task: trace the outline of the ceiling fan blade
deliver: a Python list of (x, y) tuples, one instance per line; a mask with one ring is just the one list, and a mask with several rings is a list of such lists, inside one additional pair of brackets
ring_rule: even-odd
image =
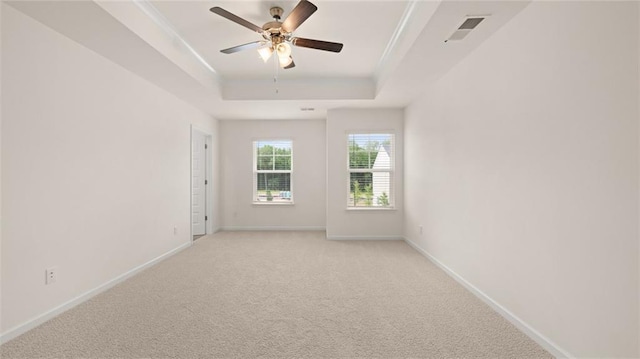
[(290, 33), (294, 31), (308, 18), (317, 10), (316, 6), (310, 2), (306, 0), (301, 0), (291, 12), (287, 17), (282, 24), (281, 28), (285, 31)]
[(295, 67), (295, 61), (294, 63), (293, 58), (291, 62), (291, 63), (285, 67), (283, 68), (286, 69), (290, 69)]
[(264, 30), (260, 27), (250, 22), (219, 7), (211, 7), (210, 11), (223, 17), (245, 27), (260, 34), (263, 34)]
[(291, 40), (292, 44), (299, 47), (303, 47), (339, 53), (343, 47), (342, 43), (329, 42), (325, 41), (302, 38), (296, 37)]
[(225, 49), (221, 50), (222, 53), (229, 54), (245, 50), (254, 49), (260, 47), (264, 44), (264, 41), (254, 41), (256, 42), (252, 42)]

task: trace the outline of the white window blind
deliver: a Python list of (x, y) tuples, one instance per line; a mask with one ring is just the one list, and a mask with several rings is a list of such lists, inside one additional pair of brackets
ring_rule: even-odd
[(253, 142), (254, 173), (253, 190), (253, 195), (254, 203), (293, 203), (292, 180), (292, 165), (293, 161), (292, 140), (259, 140)]
[(393, 134), (373, 133), (367, 134), (348, 134), (348, 171), (349, 177), (347, 202), (349, 208), (367, 207), (376, 208), (393, 208), (394, 200), (393, 176), (395, 151)]

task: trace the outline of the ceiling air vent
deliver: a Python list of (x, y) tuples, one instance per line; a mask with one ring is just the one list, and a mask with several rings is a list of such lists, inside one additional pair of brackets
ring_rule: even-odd
[(445, 42), (454, 41), (458, 41), (463, 39), (484, 20), (488, 16), (485, 15), (481, 16), (467, 16), (460, 26), (457, 29)]

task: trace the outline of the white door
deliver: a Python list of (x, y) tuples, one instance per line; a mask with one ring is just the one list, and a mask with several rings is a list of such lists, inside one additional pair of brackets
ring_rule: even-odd
[(192, 235), (204, 235), (206, 232), (205, 228), (206, 210), (206, 148), (205, 135), (199, 131), (193, 130), (192, 133)]

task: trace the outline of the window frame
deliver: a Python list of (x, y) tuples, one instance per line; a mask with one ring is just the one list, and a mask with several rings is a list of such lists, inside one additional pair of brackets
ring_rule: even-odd
[[(253, 161), (252, 170), (253, 174), (252, 187), (252, 204), (260, 206), (266, 205), (270, 206), (294, 205), (293, 175), (294, 167), (293, 159), (294, 153), (294, 140), (290, 138), (254, 138), (252, 141), (252, 155)], [(258, 173), (289, 173), (289, 192), (291, 192), (290, 200), (285, 202), (261, 201), (257, 201)], [(268, 143), (270, 142), (279, 143), (289, 142), (291, 146), (290, 161), (290, 170), (258, 170), (258, 158), (257, 149), (259, 143)], [(275, 166), (275, 153), (274, 156), (274, 168)]]
[[(387, 211), (396, 209), (395, 189), (396, 175), (395, 177), (396, 155), (396, 136), (395, 131), (384, 130), (380, 131), (362, 130), (351, 130), (346, 132), (346, 180), (347, 184), (346, 189), (346, 209), (349, 211)], [(359, 168), (350, 168), (350, 136), (354, 135), (387, 135), (391, 136), (390, 147), (391, 145), (390, 164), (389, 169)], [(355, 206), (350, 202), (351, 190), (351, 173), (375, 173), (389, 173), (389, 206), (379, 206), (375, 205), (367, 206)]]

